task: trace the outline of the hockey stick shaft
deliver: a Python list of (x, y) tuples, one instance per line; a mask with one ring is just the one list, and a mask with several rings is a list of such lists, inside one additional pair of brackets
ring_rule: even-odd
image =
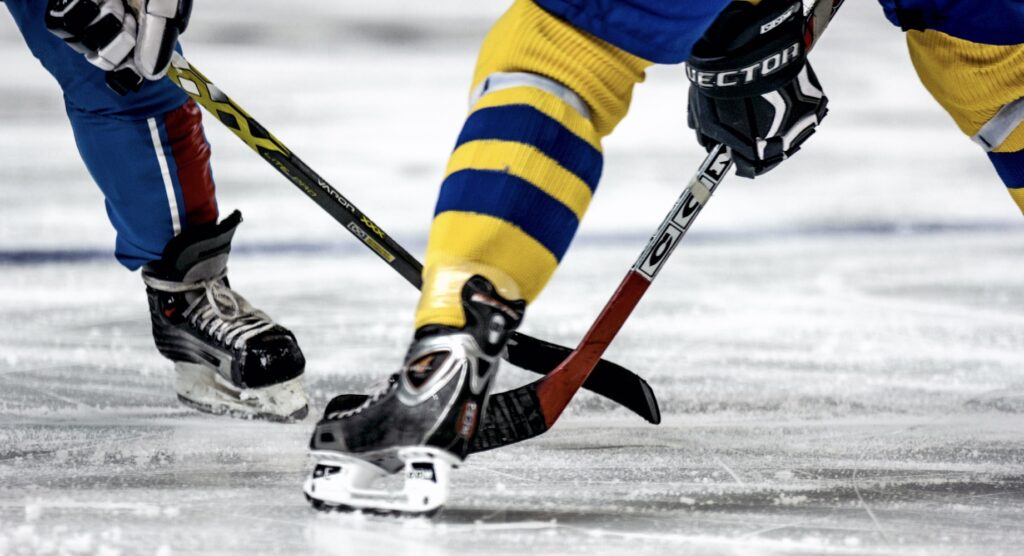
[[(538, 382), (535, 391), (546, 429), (552, 426), (593, 371), (595, 366), (693, 223), (734, 163), (726, 146), (718, 145), (711, 150), (670, 211), (574, 352), (556, 369)], [(818, 0), (807, 14), (805, 45), (808, 50), (817, 42), (844, 0)]]
[(583, 383), (587, 381), (596, 364), (624, 324), (714, 191), (732, 166), (732, 159), (727, 149), (720, 145), (712, 150), (647, 245), (576, 349), (550, 374), (538, 381), (510, 391), (492, 395), (485, 413), (485, 422), (470, 448), (474, 452), (488, 450), (544, 434), (555, 423)]
[(605, 351), (622, 327), (684, 236), (732, 165), (732, 159), (727, 149), (720, 145), (712, 150), (634, 264), (574, 352), (554, 371), (542, 380), (537, 387), (537, 395), (546, 425), (550, 427), (559, 417), (572, 398), (586, 380)]
[[(175, 54), (168, 75), (171, 80), (304, 193), (409, 282), (418, 289), (422, 288), (422, 264), (281, 142), (179, 54)], [(602, 360), (595, 372), (595, 380), (588, 382), (587, 388), (626, 407), (652, 423), (660, 423), (660, 414), (652, 389), (641, 377), (614, 363)], [(508, 356), (510, 363), (543, 375), (555, 368), (572, 350), (565, 347), (514, 332), (510, 341)]]
[(235, 134), (240, 139), (375, 253), (411, 284), (418, 288), (422, 286), (422, 265), (353, 204), (306, 164), (262, 125), (237, 104), (179, 54), (175, 53), (167, 75), (173, 82)]

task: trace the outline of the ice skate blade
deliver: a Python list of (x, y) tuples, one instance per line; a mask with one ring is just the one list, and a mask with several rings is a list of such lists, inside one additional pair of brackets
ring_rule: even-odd
[(401, 490), (393, 491), (373, 488), (374, 483), (390, 475), (383, 469), (358, 458), (335, 452), (314, 451), (312, 455), (317, 461), (312, 474), (305, 482), (303, 489), (307, 499), (315, 509), (326, 511), (357, 511), (381, 515), (422, 516), (433, 516), (447, 502), (451, 471), (459, 462), (458, 458), (443, 450), (424, 446), (400, 448), (397, 455), (404, 463), (403, 473), (404, 485)]
[(292, 422), (304, 419), (308, 413), (308, 403), (302, 376), (277, 384), (261, 388), (241, 389), (231, 384), (223, 378), (212, 368), (192, 363), (178, 362), (175, 366), (176, 375), (175, 386), (179, 400), (184, 404), (202, 412), (218, 415), (225, 415), (238, 418), (266, 420), (278, 422)]

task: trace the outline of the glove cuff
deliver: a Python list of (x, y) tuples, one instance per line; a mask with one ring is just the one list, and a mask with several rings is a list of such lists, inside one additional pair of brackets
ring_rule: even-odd
[(705, 95), (716, 98), (739, 98), (763, 94), (778, 88), (794, 80), (806, 61), (806, 48), (803, 35), (802, 2), (785, 0), (774, 1), (766, 0), (756, 6), (736, 1), (718, 17), (694, 48), (686, 70), (689, 80)]

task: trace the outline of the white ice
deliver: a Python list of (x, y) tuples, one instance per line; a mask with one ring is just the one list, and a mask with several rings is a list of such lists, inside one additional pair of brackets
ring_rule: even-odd
[[(206, 417), (176, 405), (169, 366), (153, 349), (141, 279), (119, 268), (108, 253), (113, 237), (98, 193), (77, 157), (55, 84), (29, 55), (8, 16), (0, 16), (0, 130), (0, 554), (653, 554), (1015, 554), (1024, 541), (1024, 223), (981, 151), (961, 134), (916, 80), (900, 31), (888, 24), (874, 2), (849, 2), (813, 57), (833, 110), (820, 131), (799, 155), (756, 183), (729, 177), (609, 351), (609, 357), (639, 372), (655, 386), (666, 421), (653, 427), (589, 394), (580, 395), (553, 431), (534, 441), (474, 457), (457, 474), (451, 507), (433, 522), (316, 514), (304, 502), (299, 487), (308, 467), (304, 450), (313, 421), (284, 426)], [(462, 122), (476, 46), (507, 1), (347, 2), (223, 0), (198, 4), (184, 45), (193, 62), (396, 238), (420, 256), (446, 157)], [(245, 213), (231, 266), (234, 286), (296, 332), (309, 360), (307, 377), (316, 411), (336, 392), (365, 390), (397, 365), (407, 339), (416, 292), (211, 119), (207, 119), (222, 207)], [(578, 341), (702, 157), (685, 123), (686, 83), (679, 67), (655, 68), (637, 92), (631, 115), (608, 141), (604, 184), (562, 269), (529, 313), (526, 332), (568, 345)], [(501, 384), (509, 387), (531, 377), (508, 367)]]

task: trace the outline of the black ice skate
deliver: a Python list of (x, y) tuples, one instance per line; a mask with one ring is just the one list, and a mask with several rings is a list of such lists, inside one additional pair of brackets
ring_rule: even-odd
[[(417, 331), (401, 371), (391, 377), (382, 389), (367, 399), (344, 395), (330, 403), (309, 444), (317, 463), (303, 490), (316, 509), (364, 510), (379, 513), (432, 514), (446, 502), (450, 470), (464, 460), (487, 403), (490, 387), (510, 332), (520, 324), (526, 303), (502, 299), (488, 280), (476, 275), (463, 286), (462, 301), (467, 323), (462, 329), (440, 326), (426, 326)], [(404, 469), (404, 487), (398, 491), (374, 489), (372, 484)]]
[(161, 259), (145, 266), (142, 273), (147, 289), (156, 346), (164, 356), (175, 362), (177, 395), (181, 402), (201, 411), (238, 417), (288, 421), (304, 418), (309, 410), (302, 380), (305, 360), (291, 332), (273, 322), (269, 316), (253, 307), (228, 285), (226, 265), (234, 232), (241, 220), (241, 214), (236, 211), (220, 223), (191, 228), (169, 242)]

